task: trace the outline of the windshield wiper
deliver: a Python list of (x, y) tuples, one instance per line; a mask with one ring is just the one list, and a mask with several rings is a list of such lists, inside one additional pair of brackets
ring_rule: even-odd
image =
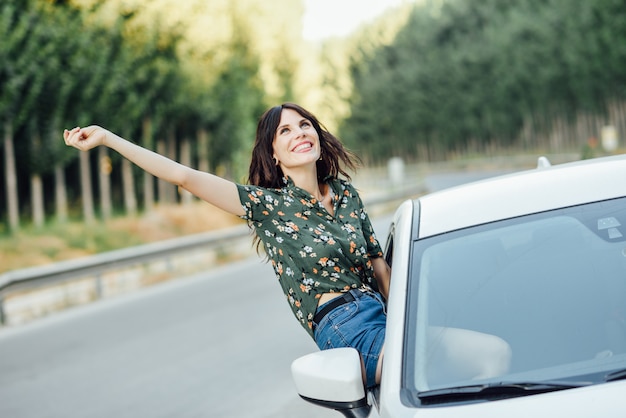
[(536, 382), (502, 382), (444, 388), (420, 392), (416, 395), (425, 404), (455, 402), (473, 400), (493, 400), (514, 397), (524, 396), (582, 387), (591, 385), (591, 382), (551, 381), (538, 381)]
[(622, 369), (607, 374), (605, 377), (605, 381), (608, 382), (626, 379), (626, 369)]

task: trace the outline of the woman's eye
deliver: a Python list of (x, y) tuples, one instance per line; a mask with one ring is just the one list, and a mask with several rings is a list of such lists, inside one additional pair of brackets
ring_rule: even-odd
[(280, 134), (284, 134), (288, 132), (289, 132), (288, 128), (282, 128), (279, 132)]
[(309, 127), (312, 125), (307, 121), (305, 121), (301, 123), (301, 127), (303, 128), (305, 127)]

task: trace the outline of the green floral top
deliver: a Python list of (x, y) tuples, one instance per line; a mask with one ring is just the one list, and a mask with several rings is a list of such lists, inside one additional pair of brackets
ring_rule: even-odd
[(241, 202), (246, 213), (242, 218), (251, 221), (259, 238), (263, 243), (282, 288), (296, 317), (309, 334), (313, 337), (312, 322), (320, 295), (331, 292), (343, 292), (372, 283), (374, 274), (370, 257), (381, 257), (383, 253), (374, 233), (371, 223), (356, 189), (345, 180), (333, 179), (328, 181), (332, 195), (335, 215), (331, 215), (318, 200), (306, 191), (296, 186), (288, 177), (284, 188), (272, 189), (246, 185), (237, 185)]

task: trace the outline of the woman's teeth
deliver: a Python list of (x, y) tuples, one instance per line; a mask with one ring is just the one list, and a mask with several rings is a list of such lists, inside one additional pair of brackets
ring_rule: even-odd
[(297, 152), (299, 152), (308, 149), (312, 148), (312, 144), (308, 143), (306, 143), (298, 146), (292, 151)]

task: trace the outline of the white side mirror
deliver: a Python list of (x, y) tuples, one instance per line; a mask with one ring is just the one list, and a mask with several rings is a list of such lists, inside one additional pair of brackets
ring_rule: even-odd
[(337, 410), (347, 417), (366, 417), (369, 413), (370, 407), (367, 403), (362, 374), (360, 355), (354, 348), (339, 348), (316, 352), (296, 359), (292, 364), (292, 375), (298, 392), (302, 398), (317, 405)]

